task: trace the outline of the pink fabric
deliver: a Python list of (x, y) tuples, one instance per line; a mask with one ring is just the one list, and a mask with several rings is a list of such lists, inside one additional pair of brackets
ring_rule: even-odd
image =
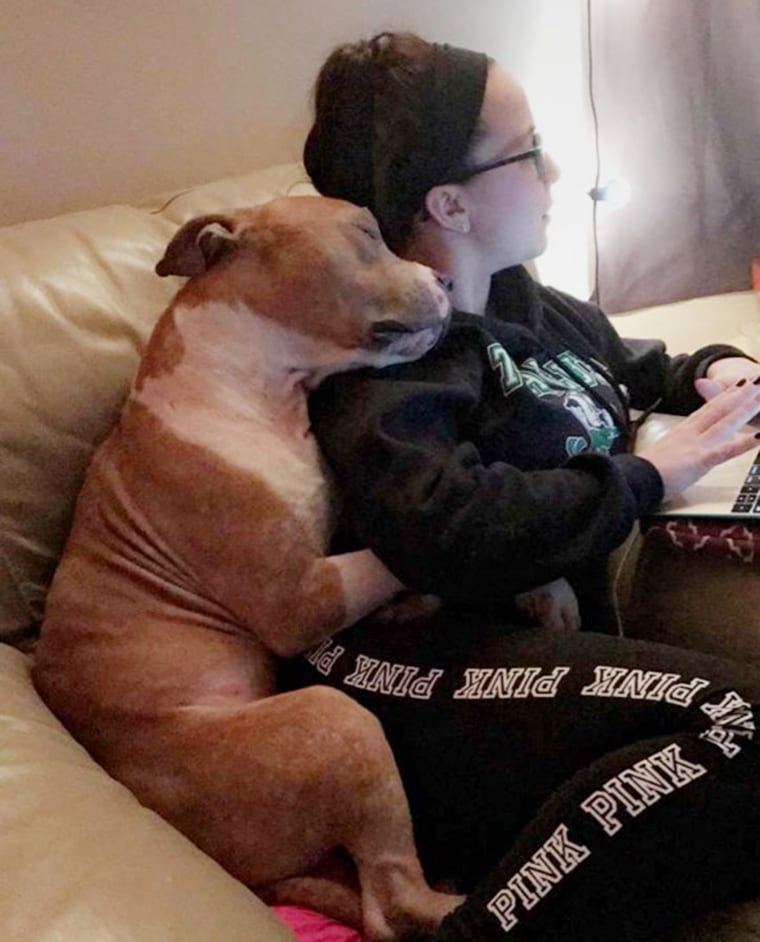
[(756, 522), (731, 523), (727, 521), (714, 521), (685, 518), (679, 518), (666, 521), (655, 519), (644, 523), (642, 529), (649, 539), (669, 544), (687, 551), (734, 559), (750, 565), (760, 566), (760, 528)]
[(315, 911), (297, 906), (275, 906), (273, 908), (278, 917), (289, 927), (299, 942), (363, 942), (362, 937), (355, 930), (342, 925)]

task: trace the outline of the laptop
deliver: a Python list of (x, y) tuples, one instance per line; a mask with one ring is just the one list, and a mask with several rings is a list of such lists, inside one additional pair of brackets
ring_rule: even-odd
[[(760, 522), (760, 450), (754, 448), (714, 468), (693, 485), (676, 497), (664, 502), (653, 515), (659, 517), (695, 517), (728, 519), (736, 521), (752, 519)], [(646, 420), (637, 432), (635, 452), (639, 452), (655, 441), (676, 424), (682, 421), (684, 417), (653, 413)]]

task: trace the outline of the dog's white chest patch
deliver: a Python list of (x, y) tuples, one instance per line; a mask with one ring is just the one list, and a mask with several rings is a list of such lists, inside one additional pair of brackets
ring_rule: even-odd
[[(247, 474), (254, 475), (304, 523), (313, 539), (322, 545), (329, 539), (330, 505), (329, 486), (322, 468), (318, 447), (312, 435), (290, 440), (267, 423), (240, 422), (212, 410), (168, 410), (159, 406), (159, 415), (176, 436), (215, 454), (223, 463)], [(225, 482), (220, 478), (220, 488)]]
[[(164, 380), (160, 378), (147, 382), (133, 398), (149, 409), (179, 439), (197, 446), (217, 456), (223, 464), (257, 478), (303, 522), (312, 537), (322, 544), (328, 539), (330, 520), (330, 499), (329, 488), (315, 439), (311, 434), (291, 436), (286, 428), (280, 428), (265, 409), (255, 409), (249, 402), (246, 414), (230, 414), (216, 405), (186, 407), (172, 399), (171, 378)], [(220, 487), (224, 487), (224, 480), (220, 477)]]
[[(317, 535), (327, 537), (329, 517), (329, 491), (316, 442), (308, 430), (306, 394), (293, 379), (288, 365), (293, 359), (292, 350), (302, 339), (291, 330), (258, 316), (243, 305), (232, 305), (211, 301), (195, 307), (176, 305), (172, 312), (174, 329), (181, 339), (182, 355), (169, 371), (145, 376), (139, 387), (133, 388), (130, 398), (148, 408), (176, 437), (211, 452), (233, 468), (259, 478)], [(154, 348), (154, 356), (160, 358), (164, 351)]]

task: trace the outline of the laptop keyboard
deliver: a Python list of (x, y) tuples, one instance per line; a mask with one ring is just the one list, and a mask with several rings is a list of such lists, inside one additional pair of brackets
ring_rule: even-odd
[(760, 451), (758, 451), (741, 487), (738, 492), (731, 513), (751, 514), (760, 516)]

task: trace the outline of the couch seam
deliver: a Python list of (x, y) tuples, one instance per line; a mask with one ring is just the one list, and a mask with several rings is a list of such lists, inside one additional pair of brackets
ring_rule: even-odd
[(0, 560), (12, 583), (18, 597), (21, 601), (23, 607), (27, 612), (30, 624), (34, 624), (36, 620), (34, 613), (21, 587), (21, 577), (11, 565), (4, 550), (0, 545)]

